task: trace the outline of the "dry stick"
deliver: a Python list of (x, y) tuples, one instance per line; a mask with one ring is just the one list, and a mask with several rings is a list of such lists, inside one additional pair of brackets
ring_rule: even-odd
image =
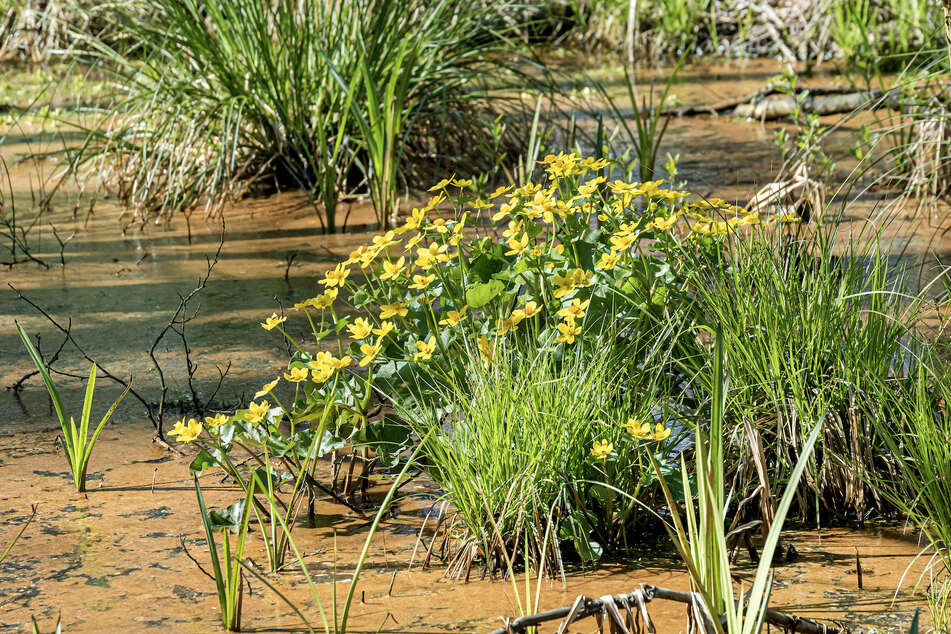
[[(573, 605), (521, 617), (507, 623), (505, 627), (494, 630), (489, 634), (506, 634), (524, 631), (528, 628), (548, 621), (561, 620), (571, 616), (573, 620), (602, 614), (607, 608), (606, 603), (608, 599), (620, 604), (636, 602), (639, 597), (646, 604), (655, 599), (668, 600), (693, 605), (701, 599), (697, 593), (679, 591), (641, 583), (641, 588), (629, 593), (592, 599), (580, 595)], [(819, 623), (814, 620), (791, 615), (768, 608), (765, 613), (764, 622), (798, 634), (840, 634), (839, 628)]]
[(863, 589), (863, 575), (861, 563), (859, 553), (857, 547), (855, 549), (855, 559), (856, 565), (857, 581), (858, 589)]

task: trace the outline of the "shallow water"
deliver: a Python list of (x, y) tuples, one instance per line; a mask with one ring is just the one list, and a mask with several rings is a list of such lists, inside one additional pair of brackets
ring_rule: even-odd
[[(33, 503), (39, 503), (39, 516), (0, 570), (0, 630), (22, 630), (34, 614), (47, 630), (60, 612), (67, 632), (135, 630), (156, 626), (186, 633), (216, 629), (214, 586), (183, 553), (180, 536), (200, 561), (205, 551), (186, 459), (152, 443), (153, 429), (130, 397), (104, 433), (90, 466), (90, 492), (83, 497), (70, 491), (64, 458), (53, 443), (59, 431), (41, 384), (34, 378), (19, 392), (0, 390), (0, 480), (6, 484), (0, 498), (0, 546), (12, 536)], [(77, 189), (70, 184), (55, 197), (52, 210), (30, 236), (50, 271), (32, 263), (0, 268), (1, 276), (65, 325), (71, 316), (73, 333), (90, 355), (117, 376), (134, 375), (137, 390), (153, 396), (159, 384), (147, 350), (178, 305), (178, 295), (190, 292), (218, 247), (219, 224), (194, 213), (189, 229), (181, 216), (169, 227), (121, 230), (120, 209), (106, 200), (97, 203), (91, 216), (71, 214)], [(207, 396), (218, 382), (218, 367), (232, 366), (217, 399), (224, 404), (238, 402), (281, 370), (287, 355), (278, 334), (263, 331), (257, 324), (267, 315), (314, 294), (316, 279), (369, 236), (363, 232), (321, 236), (319, 222), (302, 195), (288, 193), (241, 202), (226, 211), (225, 242), (207, 287), (189, 307), (200, 311), (187, 327), (199, 392)], [(891, 530), (835, 531), (789, 533), (801, 556), (797, 562), (778, 568), (774, 608), (869, 627), (888, 627), (908, 618), (921, 601), (908, 595), (923, 563), (919, 560), (894, 604), (890, 599), (919, 547), (915, 539)], [(396, 516), (386, 521), (371, 553), (371, 566), (360, 587), (365, 599), (353, 608), (359, 628), (401, 631), (484, 631), (500, 624), (498, 616), (518, 614), (510, 584), (498, 582), (451, 583), (440, 580), (441, 571), (406, 570), (423, 513), (433, 502), (403, 501)], [(681, 154), (681, 176), (696, 193), (744, 201), (771, 179), (782, 161), (771, 140), (780, 123), (762, 125), (726, 118), (693, 117), (672, 121), (662, 151)], [(642, 582), (686, 590), (686, 576), (670, 561), (571, 573), (566, 587), (546, 582), (540, 609), (570, 604), (578, 593), (594, 596), (629, 591)], [(321, 527), (301, 530), (301, 546), (313, 568), (326, 572), (332, 560), (334, 530), (341, 569), (346, 574), (359, 552), (368, 520), (332, 503), (321, 503)], [(4, 285), (0, 289), (0, 386), (10, 386), (31, 369), (13, 326), (16, 319), (51, 352), (61, 339), (43, 318)], [(750, 92), (782, 68), (776, 63), (758, 63), (740, 68), (688, 68), (673, 92), (684, 103)], [(886, 246), (895, 257), (921, 258), (935, 232), (928, 219), (898, 217), (887, 226)], [(253, 582), (254, 595), (246, 600), (246, 627), (263, 631), (296, 629), (300, 622), (261, 585)], [(24, 217), (29, 217), (32, 191), (38, 191), (40, 175), (54, 172), (56, 163), (27, 161), (11, 166), (11, 183)], [(187, 394), (181, 343), (169, 338), (157, 349), (174, 401)], [(663, 633), (683, 631), (685, 623), (682, 605), (657, 603), (650, 608)], [(27, 130), (0, 148), (0, 155), (8, 164), (49, 139)], [(851, 209), (845, 228), (858, 227), (886, 200), (869, 194)], [(211, 505), (232, 503), (238, 494), (206, 475), (204, 486)], [(281, 590), (306, 607), (309, 592), (295, 575), (282, 575)], [(74, 349), (65, 349), (59, 369), (86, 374), (89, 368)], [(81, 384), (62, 379), (68, 408), (79, 404)], [(64, 267), (48, 222), (63, 236), (77, 234), (64, 250)], [(371, 208), (355, 203), (350, 223), (369, 223)], [(843, 154), (858, 124), (851, 124), (834, 139)], [(865, 567), (865, 590), (856, 589), (855, 548)], [(118, 395), (120, 389), (100, 379), (100, 403)], [(289, 320), (289, 333), (303, 337), (306, 325)], [(316, 608), (304, 609), (317, 624)], [(575, 631), (593, 631), (589, 621)], [(386, 593), (395, 572), (392, 596)]]

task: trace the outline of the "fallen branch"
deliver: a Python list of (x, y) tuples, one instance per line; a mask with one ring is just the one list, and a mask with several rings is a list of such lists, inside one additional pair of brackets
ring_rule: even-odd
[[(695, 606), (701, 599), (697, 593), (679, 591), (641, 583), (641, 588), (629, 593), (592, 599), (580, 595), (573, 605), (521, 617), (507, 623), (505, 627), (494, 630), (491, 634), (508, 634), (522, 632), (529, 628), (545, 622), (563, 620), (570, 616), (569, 622), (582, 618), (605, 614), (613, 615), (618, 612), (618, 607), (637, 606), (640, 602), (648, 603), (655, 599), (668, 600)], [(836, 627), (819, 623), (814, 620), (791, 615), (771, 609), (766, 609), (765, 622), (798, 634), (839, 634), (841, 630)]]

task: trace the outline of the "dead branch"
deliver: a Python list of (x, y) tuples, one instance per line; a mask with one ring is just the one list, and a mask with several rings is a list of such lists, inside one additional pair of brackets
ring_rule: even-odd
[[(641, 583), (641, 588), (626, 594), (591, 599), (580, 595), (572, 605), (521, 617), (506, 623), (505, 627), (494, 630), (491, 634), (507, 634), (523, 632), (528, 628), (550, 621), (564, 620), (567, 624), (581, 618), (607, 614), (613, 619), (619, 614), (618, 607), (624, 607), (630, 613), (629, 607), (648, 603), (656, 599), (673, 601), (691, 605), (703, 605), (699, 594), (674, 590)], [(798, 634), (838, 634), (842, 631), (836, 627), (822, 624), (810, 619), (798, 617), (767, 608), (765, 615), (765, 622)]]

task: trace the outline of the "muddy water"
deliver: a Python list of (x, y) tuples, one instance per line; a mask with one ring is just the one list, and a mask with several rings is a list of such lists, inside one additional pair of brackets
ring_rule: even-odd
[[(70, 490), (63, 456), (54, 444), (58, 429), (41, 385), (32, 379), (19, 391), (0, 391), (0, 526), (0, 546), (15, 533), (35, 502), (40, 514), (0, 570), (0, 630), (22, 631), (33, 614), (47, 631), (60, 613), (67, 632), (138, 631), (153, 627), (182, 632), (215, 631), (218, 617), (213, 585), (187, 557), (181, 542), (201, 562), (207, 561), (185, 456), (169, 453), (156, 443), (139, 405), (129, 398), (103, 435), (90, 467), (90, 492), (81, 497)], [(106, 201), (72, 215), (77, 189), (69, 184), (54, 199), (53, 207), (29, 235), (36, 256), (49, 263), (49, 270), (32, 263), (0, 268), (0, 279), (15, 286), (64, 325), (72, 318), (72, 333), (88, 353), (114, 374), (133, 377), (142, 394), (155, 395), (159, 382), (147, 351), (178, 305), (178, 295), (189, 293), (217, 250), (220, 225), (194, 214), (188, 228), (180, 217), (169, 227), (123, 228), (120, 209)], [(187, 329), (199, 392), (207, 398), (228, 362), (232, 365), (217, 398), (224, 405), (242, 400), (282, 368), (287, 355), (278, 336), (257, 327), (262, 317), (314, 294), (316, 278), (367, 237), (363, 232), (323, 237), (317, 217), (301, 195), (286, 193), (271, 198), (245, 201), (226, 211), (225, 242), (207, 287), (190, 307), (199, 312)], [(919, 549), (916, 539), (893, 530), (859, 531), (832, 530), (791, 534), (801, 558), (778, 569), (773, 605), (798, 614), (839, 620), (857, 626), (890, 628), (906, 620), (921, 601), (909, 591), (923, 563), (911, 570), (895, 603), (891, 601), (903, 573)], [(433, 501), (416, 497), (400, 503), (398, 512), (384, 523), (359, 590), (353, 623), (367, 631), (484, 631), (500, 624), (498, 616), (519, 614), (510, 584), (498, 582), (447, 583), (438, 571), (406, 570), (422, 517)], [(697, 193), (744, 201), (772, 178), (781, 161), (771, 139), (779, 126), (703, 117), (672, 121), (662, 151), (681, 154), (681, 175)], [(686, 590), (686, 578), (673, 560), (572, 572), (566, 584), (545, 583), (539, 609), (569, 604), (580, 593), (592, 596), (628, 591), (642, 582)], [(321, 596), (327, 603), (332, 592), (326, 574), (333, 559), (335, 533), (342, 578), (346, 578), (360, 550), (368, 521), (343, 507), (322, 502), (318, 528), (300, 528), (299, 541), (313, 571), (322, 573)], [(4, 285), (0, 289), (0, 386), (10, 386), (31, 369), (13, 328), (14, 319), (41, 338), (43, 351), (52, 352), (61, 340), (46, 320)], [(755, 90), (780, 66), (756, 63), (736, 69), (688, 69), (673, 93), (684, 103), (710, 101)], [(296, 629), (300, 621), (257, 582), (246, 601), (245, 627), (265, 631)], [(889, 225), (888, 246), (895, 253), (924, 253), (933, 230), (929, 220), (899, 217)], [(57, 165), (27, 161), (10, 168), (15, 199), (25, 218), (31, 213), (32, 195)], [(173, 401), (187, 395), (181, 342), (168, 338), (157, 349)], [(317, 625), (320, 619), (298, 575), (286, 572), (277, 583)], [(45, 143), (41, 131), (28, 129), (9, 138), (0, 155), (7, 162)], [(658, 603), (650, 608), (662, 632), (682, 632), (685, 622), (682, 606)], [(211, 505), (228, 505), (238, 495), (210, 475), (203, 484)], [(89, 368), (73, 348), (65, 348), (59, 369), (86, 374)], [(851, 220), (857, 227), (883, 201), (871, 197), (856, 208)], [(78, 406), (80, 383), (63, 378), (68, 406)], [(835, 142), (842, 154), (850, 145), (857, 123), (839, 132)], [(63, 237), (76, 233), (63, 252), (64, 267), (49, 224)], [(356, 204), (350, 222), (369, 222), (369, 207)], [(855, 548), (863, 561), (865, 589), (857, 590)], [(101, 401), (117, 396), (118, 388), (100, 380)], [(305, 324), (288, 321), (289, 333), (303, 337)], [(251, 555), (260, 561), (262, 547), (254, 536)], [(593, 631), (592, 622), (574, 631)], [(422, 483), (416, 493), (433, 493)]]

